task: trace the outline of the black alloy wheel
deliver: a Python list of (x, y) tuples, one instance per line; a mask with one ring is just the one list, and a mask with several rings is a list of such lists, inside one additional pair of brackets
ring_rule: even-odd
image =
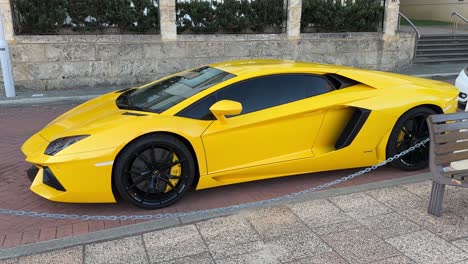
[(188, 149), (181, 141), (174, 137), (162, 134), (161, 135), (147, 136), (139, 139), (132, 143), (124, 149), (118, 160), (114, 169), (114, 182), (116, 188), (123, 199), (138, 207), (146, 209), (156, 209), (168, 206), (177, 201), (191, 187), (195, 174), (195, 169), (193, 157)]
[[(400, 117), (400, 118), (395, 125), (390, 136), (387, 146), (387, 158), (391, 157), (411, 147), (428, 138), (429, 138), (429, 133), (426, 121), (427, 116), (437, 113), (433, 110), (426, 107), (419, 107), (410, 110)], [(393, 166), (403, 170), (411, 171), (423, 169), (428, 165), (429, 153), (429, 142), (423, 146), (395, 160), (391, 163)]]

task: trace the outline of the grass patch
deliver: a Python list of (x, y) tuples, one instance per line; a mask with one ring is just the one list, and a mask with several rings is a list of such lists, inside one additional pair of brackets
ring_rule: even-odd
[[(416, 27), (417, 26), (449, 26), (453, 24), (454, 23), (449, 22), (433, 20), (424, 20), (410, 19)], [(405, 26), (409, 26), (409, 24), (405, 19), (401, 18), (401, 25)]]

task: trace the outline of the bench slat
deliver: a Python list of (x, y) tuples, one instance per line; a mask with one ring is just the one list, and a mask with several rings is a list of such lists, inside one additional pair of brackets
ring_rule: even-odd
[(434, 136), (436, 145), (437, 144), (449, 142), (455, 142), (459, 140), (463, 140), (468, 139), (468, 131), (451, 131), (453, 132), (449, 132), (442, 134), (435, 134)]
[(467, 177), (464, 179), (468, 179), (468, 169), (464, 169), (466, 170), (460, 170), (448, 171), (444, 172), (444, 176), (452, 178), (461, 179), (461, 177)]
[(468, 119), (468, 112), (462, 112), (458, 113), (444, 114), (432, 115), (428, 117), (431, 122), (434, 123), (438, 123), (443, 122), (460, 120), (464, 119)]
[(436, 133), (441, 133), (449, 131), (454, 131), (468, 128), (468, 120), (466, 121), (460, 121), (451, 123), (439, 124), (434, 124), (434, 130), (432, 130)]
[(460, 142), (449, 142), (442, 144), (434, 144), (435, 152), (437, 154), (442, 154), (456, 151), (468, 149), (468, 141), (464, 141)]
[(435, 161), (436, 165), (441, 165), (449, 163), (454, 161), (458, 161), (468, 159), (468, 151), (462, 151), (464, 152), (452, 153), (451, 153), (443, 155), (439, 154), (435, 156)]

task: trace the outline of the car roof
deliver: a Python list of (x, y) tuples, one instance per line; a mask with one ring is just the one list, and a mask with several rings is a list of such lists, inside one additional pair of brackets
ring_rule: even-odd
[(250, 59), (246, 60), (238, 60), (225, 62), (215, 63), (208, 66), (219, 69), (239, 76), (240, 75), (248, 74), (254, 72), (276, 73), (299, 72), (309, 72), (311, 71), (319, 73), (333, 73), (339, 70), (347, 67), (315, 63), (302, 62), (298, 62), (290, 60), (266, 59)]

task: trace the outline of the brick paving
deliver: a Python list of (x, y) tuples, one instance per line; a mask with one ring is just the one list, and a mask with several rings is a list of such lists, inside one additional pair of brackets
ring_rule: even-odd
[[(63, 102), (48, 105), (8, 106), (0, 106), (0, 208), (69, 214), (96, 215), (145, 214), (150, 212), (134, 208), (126, 203), (110, 204), (67, 204), (48, 201), (36, 195), (29, 190), (30, 183), (24, 172), (30, 165), (25, 162), (20, 147), (25, 140), (57, 116), (77, 104)], [(181, 201), (171, 207), (151, 212), (158, 213), (183, 212), (224, 206), (271, 198), (301, 190), (345, 176), (357, 170), (352, 169), (281, 178), (222, 187), (188, 193)], [(0, 215), (0, 248), (10, 248), (20, 245), (84, 234), (90, 232), (138, 223), (143, 221), (87, 221), (17, 217)], [(341, 187), (391, 179), (418, 174), (425, 171), (411, 172), (404, 172), (388, 167), (384, 167), (375, 172), (364, 175), (351, 181), (335, 186)]]

